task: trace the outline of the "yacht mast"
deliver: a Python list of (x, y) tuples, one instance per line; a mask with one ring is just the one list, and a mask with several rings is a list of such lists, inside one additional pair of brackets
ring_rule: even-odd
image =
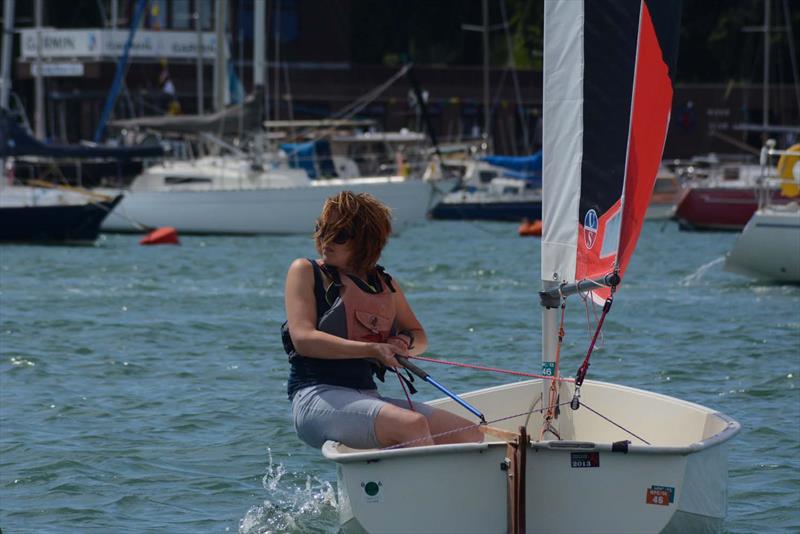
[(257, 162), (259, 165), (263, 158), (264, 147), (263, 122), (264, 118), (265, 68), (264, 61), (265, 57), (266, 35), (265, 27), (266, 11), (266, 1), (261, 1), (255, 2), (254, 40), (253, 38), (253, 78), (255, 105), (258, 118), (257, 134), (255, 138), (255, 151)]
[(200, 5), (199, 1), (196, 5), (196, 9), (193, 15), (195, 26), (197, 41), (196, 70), (196, 82), (197, 104), (197, 115), (204, 115), (204, 96), (203, 57), (204, 51), (203, 46), (202, 25), (201, 20)]
[(216, 111), (224, 110), (225, 104), (227, 73), (226, 48), (227, 50), (226, 33), (226, 0), (217, 0), (216, 5), (216, 14), (215, 18), (216, 26), (216, 55), (214, 77), (214, 106)]
[(42, 69), (42, 52), (43, 44), (42, 27), (43, 11), (42, 0), (36, 0), (34, 10), (36, 33), (36, 54), (35, 91), (35, 109), (34, 114), (35, 132), (36, 138), (41, 140), (45, 138), (45, 123), (44, 118), (45, 112), (44, 83)]
[(11, 54), (14, 24), (15, 0), (4, 0), (4, 11), (2, 46), (2, 57), (0, 95), (0, 108), (7, 110), (9, 107), (9, 100), (11, 85), (11, 77), (10, 73), (11, 63)]
[(769, 117), (769, 81), (770, 59), (770, 12), (771, 0), (765, 0), (764, 5), (764, 54), (763, 77), (762, 112), (763, 142), (768, 135)]

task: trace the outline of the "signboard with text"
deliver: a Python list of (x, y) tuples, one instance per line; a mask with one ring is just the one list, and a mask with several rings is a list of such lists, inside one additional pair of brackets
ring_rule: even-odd
[[(41, 33), (41, 57), (45, 59), (58, 58), (117, 58), (121, 55), (129, 34), (128, 30), (97, 29), (59, 30), (42, 28)], [(141, 30), (136, 33), (130, 49), (130, 57), (135, 58), (180, 58), (193, 59), (197, 57), (198, 41), (196, 33), (191, 31), (161, 31)], [(21, 58), (31, 60), (36, 58), (38, 45), (37, 31), (34, 27), (20, 30), (21, 47)], [(203, 59), (214, 59), (216, 52), (216, 37), (214, 33), (205, 32), (201, 34)]]
[[(81, 63), (61, 63), (47, 62), (45, 63), (41, 63), (41, 75), (47, 77), (75, 77), (84, 75), (84, 65)], [(39, 64), (35, 63), (31, 63), (31, 75), (36, 76), (39, 72)]]

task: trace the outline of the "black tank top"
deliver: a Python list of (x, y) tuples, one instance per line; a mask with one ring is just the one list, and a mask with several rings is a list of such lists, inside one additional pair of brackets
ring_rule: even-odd
[[(291, 401), (297, 391), (306, 387), (322, 384), (333, 385), (355, 389), (378, 389), (372, 377), (378, 367), (370, 360), (361, 358), (355, 359), (327, 359), (307, 357), (298, 354), (294, 348), (288, 329), (287, 323), (283, 323), (281, 331), (283, 344), (291, 365), (287, 385), (287, 394)], [(334, 284), (326, 291), (321, 268), (316, 261), (309, 259), (314, 271), (314, 292), (317, 310), (317, 326), (322, 317), (328, 312), (335, 303), (338, 296), (338, 289), (334, 279)]]

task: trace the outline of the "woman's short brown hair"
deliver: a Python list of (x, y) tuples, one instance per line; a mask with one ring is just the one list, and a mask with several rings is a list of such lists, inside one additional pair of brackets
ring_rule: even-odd
[(342, 232), (347, 232), (351, 237), (349, 242), (353, 253), (350, 267), (357, 272), (368, 272), (374, 269), (392, 230), (390, 208), (368, 193), (354, 193), (350, 191), (343, 191), (330, 197), (325, 201), (314, 235), (317, 251), (321, 254), (324, 247), (329, 244)]

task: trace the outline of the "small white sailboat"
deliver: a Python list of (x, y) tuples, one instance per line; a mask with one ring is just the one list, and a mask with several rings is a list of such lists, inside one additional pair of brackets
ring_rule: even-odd
[[(725, 270), (760, 280), (779, 282), (800, 283), (800, 145), (796, 145), (787, 150), (779, 150), (775, 148), (775, 141), (769, 140), (767, 146), (762, 149), (761, 161), (763, 173), (761, 190), (759, 192), (759, 208), (753, 215), (725, 259)], [(772, 195), (768, 193), (772, 187), (780, 187), (784, 196), (791, 202), (778, 204), (772, 202)], [(774, 156), (781, 156), (778, 166), (779, 178), (773, 178), (767, 175), (767, 171), (770, 167), (770, 159)]]
[(538, 378), (463, 394), (460, 402), (446, 398), (430, 403), (467, 417), (482, 415), (486, 442), (356, 451), (333, 441), (323, 445), (322, 454), (336, 463), (342, 531), (347, 532), (394, 533), (607, 532), (700, 532), (720, 530), (725, 515), (728, 441), (739, 431), (739, 424), (715, 410), (667, 396), (624, 386), (584, 379), (591, 354), (591, 346), (575, 380), (561, 376), (559, 327), (563, 327), (562, 307), (571, 294), (591, 292), (593, 300), (606, 303), (597, 328), (598, 333), (637, 241), (663, 150), (672, 99), (671, 74), (678, 36), (679, 8), (670, 0), (631, 0), (609, 3), (568, 0), (545, 0), (544, 107), (544, 231), (542, 239), (543, 370)]

